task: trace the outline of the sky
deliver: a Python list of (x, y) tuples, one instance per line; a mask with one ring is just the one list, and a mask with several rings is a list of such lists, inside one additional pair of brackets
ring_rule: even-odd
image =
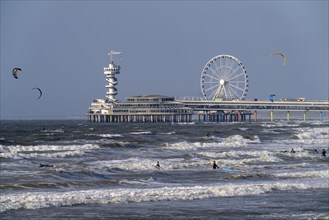
[[(246, 69), (249, 79), (249, 89), (246, 99), (266, 100), (270, 94), (276, 94), (275, 99), (304, 97), (309, 100), (325, 100), (329, 97), (328, 58), (328, 1), (307, 0), (299, 1), (139, 1), (9, 1), (1, 0), (1, 50), (0, 69), (1, 103), (0, 119), (25, 119), (84, 118), (92, 101), (97, 98), (104, 99), (106, 95), (106, 82), (103, 68), (109, 65), (109, 50), (122, 52), (121, 56), (114, 56), (114, 62), (121, 66), (121, 72), (117, 77), (118, 101), (124, 101), (128, 96), (157, 94), (177, 97), (201, 97), (200, 81), (201, 73), (206, 63), (216, 55), (227, 54), (238, 58)], [(282, 60), (281, 56), (270, 56), (275, 50), (286, 54), (287, 62), (285, 66), (281, 66)], [(19, 67), (23, 70), (17, 80), (12, 75), (13, 67)], [(38, 91), (34, 87), (42, 88), (43, 96), (38, 100)]]

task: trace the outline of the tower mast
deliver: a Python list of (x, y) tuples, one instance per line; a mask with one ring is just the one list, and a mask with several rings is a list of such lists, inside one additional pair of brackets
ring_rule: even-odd
[(106, 102), (111, 103), (115, 102), (117, 101), (115, 97), (118, 93), (116, 87), (117, 83), (118, 85), (117, 79), (115, 76), (115, 75), (120, 73), (120, 66), (115, 64), (113, 61), (113, 55), (118, 55), (122, 53), (120, 52), (113, 51), (111, 50), (108, 54), (110, 57), (109, 67), (104, 67), (104, 74), (106, 75), (106, 79), (108, 83), (105, 87), (109, 90), (107, 91), (106, 96)]

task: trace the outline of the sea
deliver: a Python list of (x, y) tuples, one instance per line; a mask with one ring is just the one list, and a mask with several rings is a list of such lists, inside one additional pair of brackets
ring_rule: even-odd
[[(187, 219), (329, 219), (329, 121), (316, 119), (312, 120), (293, 120), (277, 119), (272, 122), (268, 120), (211, 123), (197, 121), (190, 123), (130, 123), (124, 124), (90, 123), (85, 120), (2, 120), (0, 130), (0, 159), (1, 165), (0, 178), (0, 219)], [(213, 169), (214, 160), (219, 168)], [(326, 150), (326, 156), (322, 155), (322, 150)], [(161, 167), (155, 167), (158, 161)]]

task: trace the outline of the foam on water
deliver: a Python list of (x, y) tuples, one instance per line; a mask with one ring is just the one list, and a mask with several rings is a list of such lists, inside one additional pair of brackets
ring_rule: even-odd
[(138, 203), (143, 202), (147, 202), (183, 200), (195, 200), (219, 197), (257, 195), (277, 190), (315, 189), (323, 188), (327, 187), (326, 183), (315, 181), (310, 181), (301, 183), (300, 181), (282, 181), (280, 182), (266, 182), (255, 184), (219, 184), (203, 186), (183, 186), (148, 188), (130, 188), (108, 189), (81, 190), (62, 192), (42, 191), (44, 192), (27, 192), (19, 194), (13, 193), (3, 194), (0, 199), (0, 212), (3, 212), (7, 210), (23, 208), (28, 209), (35, 209), (54, 206), (69, 206), (83, 204), (108, 204), (106, 203), (123, 204), (133, 202)]
[(131, 132), (128, 134), (137, 135), (148, 135), (153, 133), (150, 131), (134, 131), (136, 132)]
[(99, 134), (96, 136), (107, 138), (119, 137), (123, 137), (123, 135), (119, 134)]
[(327, 128), (301, 128), (295, 129), (298, 133), (293, 136), (296, 138), (292, 138), (281, 140), (273, 140), (273, 143), (277, 143), (287, 145), (308, 145), (314, 147), (320, 146), (327, 147), (329, 146), (329, 127)]
[[(31, 131), (29, 123), (22, 129), (20, 124), (11, 127), (11, 131), (17, 131), (17, 135), (7, 132), (0, 135), (1, 180), (0, 211), (19, 209), (37, 209), (46, 207), (75, 206), (73, 210), (69, 208), (28, 211), (32, 219), (42, 212), (57, 211), (64, 216), (65, 210), (80, 213), (99, 204), (116, 204), (154, 202), (155, 207), (164, 204), (160, 201), (176, 201), (174, 213), (179, 212), (183, 215), (189, 212), (185, 200), (205, 200), (190, 203), (208, 205), (211, 197), (219, 201), (227, 201), (227, 195), (233, 198), (232, 206), (236, 207), (237, 212), (245, 213), (245, 207), (240, 201), (255, 199), (265, 203), (269, 210), (283, 210), (283, 215), (288, 215), (299, 199), (299, 195), (309, 194), (309, 199), (316, 202), (311, 204), (307, 201), (299, 209), (307, 210), (312, 209), (317, 213), (323, 213), (318, 207), (325, 208), (328, 202), (322, 198), (322, 192), (328, 191), (329, 172), (328, 167), (328, 157), (321, 156), (321, 150), (328, 147), (329, 128), (322, 124), (299, 122), (288, 123), (284, 121), (271, 123), (244, 123), (180, 125), (172, 126), (168, 124), (118, 125), (93, 124), (87, 123), (80, 131), (75, 123), (64, 124), (60, 121), (49, 125), (46, 132), (39, 132), (44, 126), (43, 124)], [(152, 204), (130, 204), (139, 208), (139, 213), (147, 213)], [(0, 214), (6, 216), (27, 212), (24, 210), (17, 210)], [(108, 209), (117, 209), (117, 206), (107, 205), (100, 207), (101, 212)], [(267, 213), (257, 207), (251, 208), (250, 213)], [(131, 215), (131, 210), (123, 210), (123, 218)], [(217, 162), (219, 169), (213, 170), (212, 165), (213, 161)], [(292, 195), (292, 199), (285, 200), (286, 193)], [(218, 216), (221, 211), (217, 211), (209, 217)], [(39, 164), (48, 164), (52, 167), (40, 167)], [(155, 168), (156, 162), (160, 162), (160, 169)], [(296, 153), (290, 153), (291, 148), (295, 149)], [(318, 193), (312, 196), (313, 191)], [(313, 151), (318, 150), (318, 155)]]
[(99, 148), (99, 145), (89, 144), (85, 144), (83, 145), (28, 145), (30, 146), (16, 145), (8, 146), (0, 145), (0, 158), (10, 158), (19, 159), (23, 157), (26, 158), (35, 158), (39, 157), (44, 158), (53, 158), (73, 156), (77, 155), (81, 155), (85, 153), (93, 150)]
[(255, 143), (261, 143), (259, 137), (256, 135), (249, 139), (250, 138), (244, 138), (243, 136), (239, 135), (233, 135), (226, 138), (221, 138), (215, 137), (213, 136), (208, 139), (213, 140), (217, 141), (215, 142), (193, 142), (193, 143), (186, 141), (179, 142), (175, 143), (171, 143), (171, 144), (167, 143), (164, 148), (166, 149), (185, 150), (196, 150), (204, 148), (225, 147), (238, 147), (247, 146), (248, 144)]

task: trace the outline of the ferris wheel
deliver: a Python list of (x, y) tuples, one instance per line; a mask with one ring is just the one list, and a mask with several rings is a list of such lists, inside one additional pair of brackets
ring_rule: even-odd
[(201, 76), (200, 82), (201, 90), (203, 97), (207, 100), (245, 100), (248, 90), (248, 76), (246, 70), (240, 61), (236, 58), (230, 55), (218, 55), (209, 60), (203, 69)]

